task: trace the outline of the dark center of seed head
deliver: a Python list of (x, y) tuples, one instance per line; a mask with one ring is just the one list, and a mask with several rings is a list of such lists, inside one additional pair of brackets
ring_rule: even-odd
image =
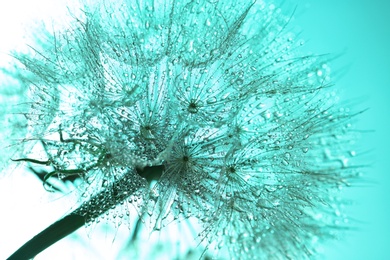
[(188, 106), (188, 112), (192, 113), (193, 114), (197, 113), (198, 111), (197, 104), (195, 102), (191, 102)]

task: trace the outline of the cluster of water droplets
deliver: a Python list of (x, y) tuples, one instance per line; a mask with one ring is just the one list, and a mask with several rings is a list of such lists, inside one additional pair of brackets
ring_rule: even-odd
[[(34, 158), (45, 162), (55, 169), (48, 177), (76, 175), (85, 181), (82, 206), (75, 212), (85, 216), (88, 223), (105, 216), (120, 215), (122, 219), (128, 212), (114, 210), (120, 204), (124, 209), (134, 205), (142, 219), (156, 231), (173, 221), (193, 217), (198, 219), (202, 227), (196, 238), (209, 249), (229, 253), (234, 258), (300, 257), (314, 252), (313, 237), (324, 237), (333, 227), (333, 191), (355, 172), (345, 164), (351, 142), (348, 130), (349, 110), (336, 107), (337, 100), (331, 91), (326, 56), (297, 56), (293, 49), (299, 46), (285, 30), (289, 20), (280, 15), (280, 10), (261, 1), (250, 3), (246, 1), (158, 1), (146, 0), (88, 5), (68, 29), (51, 36), (46, 43), (33, 49), (33, 55), (16, 55), (25, 68), (35, 76), (30, 84), (32, 106), (27, 114), (33, 139), (42, 142), (47, 158)], [(162, 173), (155, 175), (146, 169), (159, 168)], [(318, 219), (318, 213), (332, 217)]]

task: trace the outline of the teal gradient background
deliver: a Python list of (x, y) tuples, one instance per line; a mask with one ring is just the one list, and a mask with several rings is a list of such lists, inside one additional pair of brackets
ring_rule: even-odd
[[(358, 260), (369, 259), (381, 260), (390, 259), (390, 174), (389, 170), (390, 124), (390, 0), (385, 0), (277, 0), (286, 6), (287, 14), (297, 6), (292, 23), (292, 27), (297, 26), (302, 32), (299, 37), (305, 40), (304, 50), (316, 53), (344, 53), (341, 57), (331, 63), (332, 71), (345, 70), (344, 74), (335, 79), (336, 88), (340, 90), (343, 99), (353, 99), (357, 98), (362, 101), (357, 107), (361, 109), (368, 108), (370, 109), (360, 116), (356, 126), (360, 129), (374, 130), (363, 135), (362, 150), (371, 152), (361, 158), (372, 164), (363, 176), (366, 183), (358, 184), (345, 192), (345, 196), (354, 200), (354, 205), (348, 208), (349, 215), (353, 216), (358, 228), (339, 241), (334, 241), (324, 247), (322, 259), (354, 259)], [(0, 16), (0, 51), (5, 52), (4, 48), (14, 46), (4, 41), (12, 38), (16, 38), (17, 28), (24, 17), (39, 7), (39, 12), (45, 12), (42, 4), (29, 4), (28, 8), (23, 9), (25, 0), (15, 0), (18, 4), (10, 8), (9, 0), (0, 0), (0, 15), (7, 14), (6, 22)], [(2, 252), (0, 244), (0, 258), (6, 257)], [(35, 231), (31, 231), (25, 238), (32, 236)], [(52, 221), (44, 221), (42, 228)], [(3, 201), (0, 201), (0, 207), (3, 211)], [(16, 195), (14, 194), (7, 194), (8, 198)], [(59, 217), (54, 215), (53, 220)], [(0, 197), (3, 196), (0, 189)], [(36, 2), (46, 2), (40, 0)], [(1, 221), (4, 216), (0, 216)]]
[(343, 98), (362, 98), (360, 108), (369, 108), (369, 110), (359, 117), (358, 128), (375, 131), (363, 135), (362, 145), (366, 151), (371, 149), (369, 155), (364, 158), (373, 163), (364, 176), (367, 184), (355, 187), (345, 193), (348, 197), (353, 199), (355, 203), (349, 210), (349, 214), (359, 221), (359, 230), (351, 233), (341, 241), (335, 242), (325, 249), (325, 259), (390, 259), (390, 174), (389, 170), (390, 122), (390, 1), (376, 0), (338, 0), (316, 1), (303, 0), (295, 1), (298, 5), (294, 22), (303, 29), (302, 38), (307, 40), (306, 48), (317, 53), (345, 53), (342, 57), (332, 63), (333, 71), (347, 66), (346, 73), (336, 80), (336, 87), (342, 91)]

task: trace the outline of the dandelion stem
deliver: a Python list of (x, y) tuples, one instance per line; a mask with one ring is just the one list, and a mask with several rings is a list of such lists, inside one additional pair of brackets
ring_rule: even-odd
[(21, 247), (8, 258), (8, 260), (15, 260), (30, 259), (34, 257), (41, 252), (53, 244), (72, 233), (79, 228), (85, 224), (85, 220), (83, 216), (73, 214), (69, 214), (60, 220), (51, 225), (47, 228), (35, 236)]
[[(133, 173), (130, 173), (123, 176), (111, 185), (110, 188), (112, 193), (110, 197), (107, 197), (106, 190), (100, 192), (71, 213), (63, 218), (57, 221), (35, 236), (27, 242), (10, 256), (7, 260), (16, 260), (29, 259), (33, 258), (38, 254), (58, 241), (72, 233), (84, 225), (92, 221), (136, 192), (143, 184), (142, 179), (135, 180)], [(152, 167), (146, 167), (143, 169), (137, 169), (137, 173), (142, 177), (146, 178), (149, 182), (154, 179), (160, 177), (164, 169), (164, 166), (154, 166)]]

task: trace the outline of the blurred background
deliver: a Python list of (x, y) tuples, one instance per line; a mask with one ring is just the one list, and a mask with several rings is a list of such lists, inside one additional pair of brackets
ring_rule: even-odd
[(366, 158), (373, 163), (365, 175), (368, 184), (350, 189), (346, 193), (347, 197), (354, 200), (355, 204), (348, 209), (349, 215), (353, 216), (360, 223), (359, 230), (351, 233), (341, 241), (332, 243), (325, 251), (326, 259), (390, 259), (390, 187), (389, 161), (390, 133), (390, 23), (390, 2), (378, 0), (346, 0), (308, 1), (296, 1), (298, 8), (295, 23), (302, 27), (302, 39), (307, 39), (306, 48), (315, 52), (324, 53), (344, 52), (343, 56), (333, 62), (332, 68), (334, 72), (347, 66), (346, 73), (336, 80), (336, 88), (342, 90), (342, 98), (362, 98), (361, 108), (368, 108), (370, 109), (360, 116), (357, 125), (359, 129), (374, 130), (374, 132), (363, 135), (362, 145), (365, 150), (373, 149)]
[[(362, 150), (371, 152), (365, 158), (372, 164), (364, 176), (367, 184), (359, 185), (345, 191), (345, 197), (353, 199), (354, 204), (348, 208), (348, 213), (358, 225), (358, 229), (337, 241), (332, 242), (322, 248), (324, 259), (390, 259), (390, 174), (388, 170), (390, 139), (390, 19), (390, 1), (376, 0), (329, 0), (325, 1), (305, 0), (280, 0), (286, 6), (287, 14), (296, 8), (292, 24), (302, 32), (299, 38), (305, 39), (305, 51), (316, 53), (344, 53), (341, 57), (330, 64), (333, 71), (342, 70), (346, 72), (336, 80), (336, 88), (340, 90), (343, 99), (360, 99), (359, 108), (370, 108), (358, 119), (357, 128), (374, 131), (363, 135)], [(44, 228), (67, 212), (73, 202), (71, 198), (61, 198), (47, 194), (39, 181), (30, 173), (19, 173), (0, 177), (0, 258), (4, 259), (15, 249)], [(31, 19), (42, 19), (50, 14), (61, 16), (60, 1), (38, 0), (0, 0), (0, 67), (9, 58), (5, 53), (23, 43), (23, 26), (28, 26)], [(84, 259), (114, 259), (114, 251), (119, 250), (121, 246), (112, 241), (121, 239), (122, 233), (108, 235), (109, 231), (87, 236), (85, 230), (81, 230), (70, 239), (59, 242), (38, 259), (49, 259), (56, 256), (61, 252), (65, 259), (75, 259), (82, 254)], [(104, 252), (98, 256), (93, 253), (95, 249)], [(77, 238), (84, 243), (77, 243)], [(35, 223), (31, 227), (31, 219)]]

